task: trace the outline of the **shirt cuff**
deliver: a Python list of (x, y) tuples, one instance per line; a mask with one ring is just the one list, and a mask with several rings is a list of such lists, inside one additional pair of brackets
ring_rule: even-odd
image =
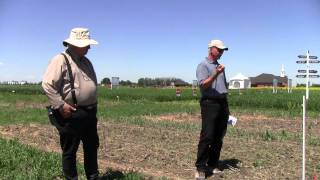
[(60, 102), (56, 104), (52, 105), (53, 109), (59, 109), (63, 106), (65, 102), (63, 101)]

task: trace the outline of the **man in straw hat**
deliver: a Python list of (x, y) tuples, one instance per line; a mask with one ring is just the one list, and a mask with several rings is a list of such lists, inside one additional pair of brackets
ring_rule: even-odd
[(227, 85), (224, 70), (225, 68), (223, 64), (219, 64), (218, 61), (223, 54), (228, 49), (221, 40), (211, 40), (208, 45), (208, 57), (198, 65), (196, 72), (197, 79), (199, 83), (201, 94), (200, 104), (201, 110), (202, 126), (198, 148), (197, 159), (195, 165), (197, 169), (195, 176), (196, 179), (205, 179), (205, 176), (209, 174), (213, 174), (221, 172), (218, 167), (218, 163), (223, 142), (223, 138), (226, 132), (229, 113), (227, 98)]
[(49, 118), (52, 124), (56, 126), (59, 132), (60, 138), (60, 143), (62, 150), (62, 163), (64, 175), (66, 179), (78, 179), (76, 167), (76, 153), (81, 140), (83, 144), (84, 160), (84, 166), (87, 179), (98, 179), (98, 175), (97, 150), (99, 145), (99, 141), (97, 131), (97, 81), (94, 69), (90, 61), (85, 56), (90, 48), (90, 45), (98, 44), (96, 40), (90, 39), (89, 30), (85, 28), (75, 28), (71, 30), (69, 38), (63, 41), (63, 45), (67, 47), (64, 52), (53, 57), (43, 77), (42, 85), (43, 89), (47, 96), (51, 105), (49, 109)]

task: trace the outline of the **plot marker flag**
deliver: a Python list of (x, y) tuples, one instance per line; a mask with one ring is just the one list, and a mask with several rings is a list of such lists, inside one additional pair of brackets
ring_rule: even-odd
[(230, 125), (235, 126), (236, 122), (237, 122), (237, 118), (233, 116), (229, 115), (228, 124), (232, 124)]

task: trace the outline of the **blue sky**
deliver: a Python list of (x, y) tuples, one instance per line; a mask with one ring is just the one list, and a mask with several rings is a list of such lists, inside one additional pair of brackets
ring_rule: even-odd
[[(67, 0), (0, 0), (0, 81), (23, 80), (37, 82), (41, 80), (50, 59), (55, 55), (63, 50), (62, 41), (68, 37), (70, 30), (74, 27), (86, 27), (90, 29), (91, 37), (99, 42), (98, 46), (93, 46), (87, 55), (91, 60), (95, 68), (99, 81), (105, 77), (119, 76), (121, 80), (130, 80), (135, 82), (142, 77), (177, 77), (191, 83), (195, 76), (196, 67), (207, 55), (207, 44), (212, 39), (222, 39), (230, 49), (219, 62), (226, 65), (226, 73), (229, 79), (240, 72), (249, 77), (265, 73), (280, 75), (281, 65), (285, 66), (286, 74), (296, 82), (297, 69), (305, 69), (303, 65), (296, 65), (297, 55), (306, 53), (309, 49), (311, 54), (320, 56), (320, 0), (267, 0), (263, 1), (251, 0), (225, 0), (221, 1), (209, 0), (121, 0), (87, 1), (79, 0), (75, 1)], [(312, 69), (320, 70), (320, 64), (312, 64)], [(312, 79), (316, 83), (320, 83), (320, 79)]]

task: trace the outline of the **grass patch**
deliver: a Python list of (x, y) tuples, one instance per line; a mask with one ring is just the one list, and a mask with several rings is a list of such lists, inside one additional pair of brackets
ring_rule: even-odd
[[(63, 174), (61, 164), (61, 154), (44, 152), (27, 145), (20, 144), (20, 143), (14, 140), (5, 140), (0, 138), (0, 169), (1, 179), (29, 180), (40, 179), (63, 179)], [(107, 169), (107, 171), (101, 175), (101, 179), (107, 180), (112, 179), (134, 180), (143, 179), (145, 178), (142, 174), (134, 172), (129, 172), (123, 173), (119, 171), (115, 171), (111, 169)], [(77, 164), (79, 179), (86, 179), (83, 167), (81, 163)]]
[(192, 114), (197, 113), (199, 110), (199, 104), (195, 101), (187, 101), (181, 102), (177, 101), (167, 102), (156, 102), (146, 101), (140, 100), (142, 101), (136, 101), (128, 102), (124, 101), (118, 102), (109, 102), (101, 103), (99, 107), (98, 116), (102, 118), (112, 118), (129, 117), (143, 115), (157, 115), (162, 114), (173, 113), (184, 112)]
[(259, 168), (266, 167), (269, 163), (269, 159), (271, 159), (272, 155), (271, 155), (267, 152), (260, 152), (258, 153), (257, 153), (253, 163), (253, 165), (255, 168)]
[(123, 118), (113, 119), (103, 119), (106, 121), (118, 123), (123, 123), (141, 126), (142, 127), (161, 128), (169, 129), (167, 128), (174, 129), (178, 129), (194, 131), (195, 130), (200, 130), (200, 124), (194, 123), (173, 122), (171, 121), (156, 121), (158, 122), (148, 120), (142, 117), (121, 117)]
[(320, 138), (313, 137), (309, 137), (311, 138), (308, 138), (308, 144), (314, 146), (320, 146)]
[(0, 115), (0, 124), (3, 125), (7, 124), (24, 123), (35, 123), (33, 122), (40, 123), (49, 123), (49, 122), (46, 109), (30, 108), (16, 109), (12, 107), (7, 107), (9, 108), (2, 109)]
[[(0, 173), (2, 179), (22, 179), (20, 180), (29, 179), (50, 179), (63, 178), (61, 168), (61, 158), (59, 154), (53, 153), (48, 153), (42, 152), (33, 148), (32, 147), (20, 144), (16, 141), (12, 140), (6, 140), (0, 139)], [(84, 172), (80, 170), (81, 174)]]
[[(155, 115), (173, 113), (187, 113), (192, 114), (199, 113), (200, 109), (198, 97), (192, 97), (192, 92), (190, 88), (184, 88), (181, 98), (175, 97), (175, 89), (147, 88), (122, 88), (111, 90), (99, 86), (98, 91), (99, 108), (98, 117), (102, 119), (110, 118), (115, 119), (119, 118), (146, 115)], [(241, 96), (235, 91), (230, 90), (229, 101), (230, 109), (232, 113), (261, 114), (272, 117), (280, 117), (289, 118), (302, 116), (301, 97), (304, 91), (298, 90), (294, 93), (290, 94), (282, 92), (275, 94), (270, 93), (268, 89), (252, 89), (241, 91)], [(48, 103), (47, 97), (43, 93), (40, 86), (36, 85), (28, 86), (6, 86), (2, 85), (0, 88), (0, 124), (17, 123), (26, 123), (30, 122), (47, 123), (47, 114), (45, 107)], [(313, 98), (310, 99), (309, 104), (308, 116), (312, 118), (319, 118), (318, 110), (320, 99), (319, 93), (313, 93)], [(117, 98), (119, 96), (119, 102)]]

